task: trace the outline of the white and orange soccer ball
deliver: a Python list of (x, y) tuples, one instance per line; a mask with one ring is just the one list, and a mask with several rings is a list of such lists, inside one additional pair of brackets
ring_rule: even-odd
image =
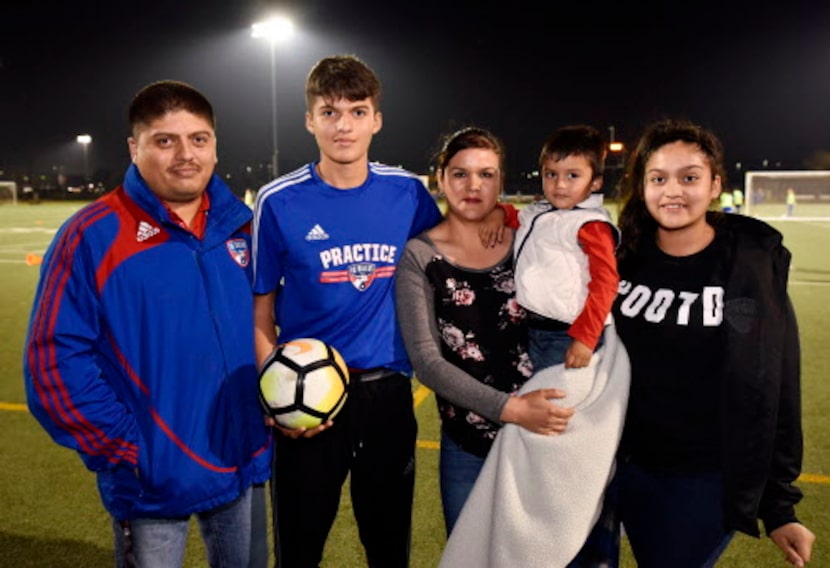
[(279, 345), (265, 361), (259, 379), (260, 399), (267, 413), (282, 426), (288, 428), (313, 428), (334, 417), (342, 408), (348, 395), (349, 373), (343, 358), (335, 348), (320, 340), (311, 338), (299, 338)]

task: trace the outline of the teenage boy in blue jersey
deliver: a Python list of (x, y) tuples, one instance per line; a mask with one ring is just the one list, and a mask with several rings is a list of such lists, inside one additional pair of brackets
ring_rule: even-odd
[[(115, 528), (116, 566), (182, 566), (191, 515), (198, 519), (210, 566), (234, 568), (267, 563), (267, 548), (264, 492), (251, 489), (270, 478), (271, 433), (261, 419), (254, 354), (250, 250), (250, 211), (214, 173), (217, 156), (213, 108), (204, 96), (188, 84), (162, 80), (140, 90), (129, 107), (131, 133), (128, 144), (132, 162), (120, 186), (78, 212), (61, 227), (45, 255), (24, 352), (24, 373), (29, 409), (57, 443), (77, 450), (86, 466), (97, 474), (99, 492)], [(263, 515), (252, 522), (252, 507)], [(252, 542), (252, 534), (262, 535), (260, 542)]]
[(311, 430), (281, 430), (276, 442), (272, 482), (275, 551), (279, 568), (318, 567), (339, 506), (341, 488), (349, 472), (353, 509), (369, 566), (391, 568), (408, 566), (414, 479), (416, 426), (410, 377), (411, 368), (397, 325), (394, 298), (394, 273), (407, 240), (438, 223), (442, 214), (421, 181), (412, 172), (368, 161), (371, 139), (382, 127), (380, 80), (359, 58), (348, 55), (323, 58), (313, 67), (306, 81), (306, 129), (314, 136), (320, 151), (319, 159), (260, 188), (254, 210), (255, 330), (257, 356), (260, 366), (278, 343), (301, 337), (317, 337), (338, 349), (350, 367), (352, 384), (346, 406), (336, 419)]

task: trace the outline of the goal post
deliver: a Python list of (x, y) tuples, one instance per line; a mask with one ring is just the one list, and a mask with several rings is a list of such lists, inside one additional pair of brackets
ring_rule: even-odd
[(756, 217), (830, 220), (830, 170), (764, 170), (764, 171), (745, 171), (745, 213)]
[(17, 184), (13, 181), (0, 181), (0, 205), (5, 204), (17, 204)]

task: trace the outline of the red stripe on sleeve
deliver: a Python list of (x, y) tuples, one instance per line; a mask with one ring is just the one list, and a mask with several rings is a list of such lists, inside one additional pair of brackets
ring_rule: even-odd
[(103, 455), (111, 462), (119, 461), (116, 456), (128, 456), (136, 460), (137, 452), (136, 446), (120, 439), (111, 439), (99, 428), (87, 419), (72, 400), (63, 377), (58, 369), (58, 349), (55, 339), (55, 329), (66, 287), (73, 265), (75, 252), (80, 243), (83, 231), (89, 226), (111, 212), (105, 204), (99, 202), (86, 209), (65, 230), (55, 248), (40, 297), (40, 306), (33, 322), (29, 353), (29, 366), (32, 371), (33, 385), (43, 407), (56, 425), (65, 430), (75, 439), (79, 450), (91, 455)]

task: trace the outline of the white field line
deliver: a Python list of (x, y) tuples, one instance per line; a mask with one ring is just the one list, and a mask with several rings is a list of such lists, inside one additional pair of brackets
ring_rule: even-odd
[(830, 221), (830, 217), (796, 217), (774, 216), (768, 217), (754, 217), (760, 220), (767, 222), (818, 222), (813, 226), (823, 226), (828, 227), (827, 221)]
[(9, 244), (0, 245), (0, 251), (10, 250), (14, 251), (15, 250), (37, 247), (43, 248), (45, 242), (48, 244), (49, 240), (47, 239), (40, 239), (31, 241), (14, 243), (14, 244), (9, 243)]
[(790, 285), (805, 286), (830, 286), (830, 282), (812, 281), (806, 281), (790, 280), (789, 283)]
[(53, 235), (57, 232), (57, 228), (39, 227), (0, 227), (0, 234), (19, 234), (36, 233)]

